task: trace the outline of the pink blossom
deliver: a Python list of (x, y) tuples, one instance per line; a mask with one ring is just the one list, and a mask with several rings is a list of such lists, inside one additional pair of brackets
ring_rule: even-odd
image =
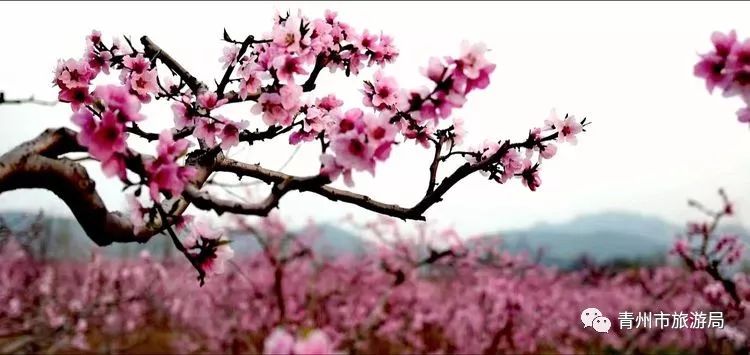
[(96, 30), (92, 30), (91, 34), (87, 35), (86, 39), (87, 45), (92, 46), (93, 46), (97, 45), (101, 43), (101, 37), (102, 35), (100, 31)]
[(70, 89), (61, 89), (57, 99), (62, 102), (67, 102), (71, 104), (71, 109), (75, 112), (79, 110), (82, 106), (89, 105), (93, 102), (93, 99), (89, 92), (88, 87), (77, 87)]
[(393, 38), (385, 34), (381, 34), (379, 44), (377, 48), (371, 56), (371, 62), (374, 62), (378, 64), (382, 67), (387, 63), (393, 62), (397, 58), (399, 54), (398, 50), (393, 43)]
[(157, 75), (156, 70), (146, 70), (140, 73), (135, 73), (131, 76), (130, 80), (130, 84), (131, 88), (138, 96), (144, 102), (148, 102), (149, 95), (157, 93), (159, 89), (157, 82)]
[(121, 153), (115, 152), (107, 159), (102, 161), (102, 170), (107, 177), (117, 176), (123, 181), (127, 180), (127, 168), (125, 160), (125, 156)]
[(415, 143), (422, 145), (425, 148), (431, 148), (431, 140), (433, 135), (435, 131), (435, 127), (432, 121), (427, 121), (424, 125), (413, 128), (406, 124), (402, 130), (402, 133), (405, 138), (415, 140)]
[(135, 56), (125, 56), (123, 59), (123, 66), (133, 73), (137, 74), (141, 74), (149, 69), (151, 65), (149, 61), (144, 57), (142, 53), (139, 53)]
[(466, 101), (465, 97), (455, 92), (451, 92), (447, 93), (443, 91), (439, 91), (434, 95), (432, 99), (423, 103), (420, 110), (421, 120), (432, 119), (437, 123), (438, 118), (448, 118), (451, 114), (453, 108), (461, 108)]
[(540, 156), (545, 159), (550, 159), (556, 154), (557, 150), (557, 146), (551, 143), (545, 145), (541, 145), (541, 147), (534, 148), (540, 150)]
[(130, 212), (129, 218), (134, 227), (134, 231), (136, 233), (144, 228), (146, 224), (146, 220), (145, 219), (148, 209), (143, 207), (143, 206), (135, 195), (128, 195), (127, 199)]
[(192, 257), (195, 258), (203, 271), (210, 275), (215, 275), (223, 273), (225, 269), (225, 263), (234, 256), (234, 251), (230, 246), (229, 240), (223, 237), (223, 232), (215, 228), (206, 220), (196, 220), (192, 229), (184, 244), (187, 249), (191, 250)]
[(181, 194), (188, 180), (195, 176), (196, 170), (192, 167), (182, 167), (176, 164), (172, 157), (164, 156), (159, 156), (157, 159), (146, 162), (146, 171), (148, 175), (148, 179), (150, 194), (151, 198), (155, 201), (159, 201), (159, 192), (169, 192), (173, 197)]
[(102, 72), (109, 75), (109, 68), (111, 64), (112, 54), (108, 51), (103, 51), (99, 52), (92, 47), (88, 47), (84, 57), (91, 68), (96, 73)]
[(224, 98), (222, 99), (218, 99), (218, 94), (215, 92), (208, 91), (199, 95), (197, 100), (200, 106), (208, 110), (212, 110), (221, 106), (227, 103), (228, 99)]
[(284, 55), (275, 58), (272, 63), (273, 68), (275, 68), (278, 79), (283, 82), (290, 83), (294, 83), (294, 74), (305, 74), (309, 73), (303, 68), (301, 61), (299, 57), (294, 57), (290, 55)]
[(80, 109), (72, 115), (71, 120), (73, 123), (81, 127), (81, 132), (77, 136), (77, 140), (80, 144), (84, 146), (88, 146), (93, 138), (93, 134), (97, 126), (97, 124), (95, 120), (92, 112), (86, 108)]
[(521, 177), (523, 185), (527, 187), (532, 191), (536, 191), (536, 190), (541, 184), (541, 179), (538, 172), (538, 164), (532, 165), (532, 163), (529, 159), (525, 159), (523, 163), (523, 169), (521, 173)]
[(309, 37), (303, 38), (301, 33), (299, 20), (290, 16), (284, 23), (274, 25), (272, 36), (273, 44), (287, 52), (293, 54), (299, 54), (302, 50), (303, 47), (309, 46)]
[(276, 328), (264, 341), (263, 353), (267, 355), (287, 355), (292, 354), (292, 351), (295, 344), (295, 340), (293, 336), (281, 328)]
[(173, 138), (173, 134), (168, 130), (163, 130), (159, 135), (159, 139), (157, 147), (157, 154), (166, 158), (175, 159), (185, 154), (187, 150), (191, 144), (188, 140), (184, 139), (180, 139), (176, 141)]
[(343, 101), (339, 100), (335, 95), (331, 94), (317, 100), (315, 105), (320, 108), (327, 111), (331, 111), (343, 105)]
[(328, 337), (325, 333), (320, 330), (314, 330), (302, 339), (298, 339), (293, 348), (295, 355), (310, 355), (331, 354), (334, 350)]
[(195, 137), (202, 140), (210, 147), (216, 146), (216, 136), (221, 132), (224, 127), (224, 123), (212, 118), (207, 118), (201, 117), (197, 118), (196, 127), (194, 133)]
[(195, 118), (193, 111), (189, 106), (190, 105), (183, 102), (174, 102), (171, 106), (174, 116), (174, 121), (176, 129), (182, 129), (186, 127), (193, 127), (195, 124), (194, 120)]
[(429, 59), (429, 63), (427, 67), (422, 69), (422, 73), (431, 80), (436, 83), (439, 83), (443, 78), (444, 74), (447, 70), (446, 66), (438, 57), (432, 57)]
[(710, 38), (714, 46), (714, 51), (701, 55), (701, 59), (694, 67), (694, 75), (705, 79), (707, 88), (711, 93), (716, 86), (725, 89), (730, 85), (731, 77), (727, 71), (727, 59), (733, 47), (737, 44), (737, 40), (735, 31), (731, 31), (728, 35), (718, 32), (714, 32)]
[[(731, 77), (731, 84), (728, 89), (724, 94), (728, 96), (736, 94), (743, 94), (743, 96), (747, 96), (750, 85), (750, 39), (745, 40), (745, 41), (734, 44), (731, 51), (728, 56), (726, 62), (726, 71)], [(722, 45), (722, 47), (728, 45), (728, 43)], [(707, 81), (712, 78), (708, 77)]]
[(324, 20), (317, 19), (312, 22), (312, 32), (310, 38), (310, 46), (314, 56), (329, 49), (334, 46), (334, 39), (332, 34), (333, 26)]
[(127, 146), (125, 141), (126, 135), (124, 125), (119, 122), (115, 114), (110, 111), (106, 111), (102, 116), (101, 120), (90, 136), (90, 140), (87, 147), (91, 155), (95, 158), (103, 161), (108, 159), (114, 152), (124, 152)]
[(241, 68), (240, 96), (243, 100), (247, 99), (248, 95), (252, 95), (259, 94), (261, 89), (262, 83), (261, 77), (260, 77), (262, 69), (257, 63), (251, 62), (242, 64), (244, 65)]
[(249, 123), (248, 121), (243, 120), (239, 122), (235, 122), (225, 118), (221, 116), (220, 120), (225, 124), (221, 130), (218, 134), (221, 141), (220, 145), (222, 149), (228, 149), (233, 146), (239, 144), (239, 138), (240, 132), (248, 127)]
[(77, 61), (73, 59), (67, 59), (69, 60), (59, 62), (56, 71), (55, 83), (62, 89), (72, 89), (80, 87), (88, 87), (89, 83), (94, 77), (96, 73), (85, 60)]
[(277, 93), (262, 93), (259, 98), (258, 102), (252, 107), (251, 111), (255, 114), (263, 113), (263, 120), (268, 126), (279, 124), (286, 126), (292, 124), (293, 120), (292, 114), (284, 108), (281, 102), (281, 96)]
[(351, 130), (349, 133), (340, 135), (334, 138), (331, 143), (331, 147), (335, 153), (337, 163), (344, 167), (362, 171), (365, 170), (374, 174), (374, 167), (375, 163), (373, 159), (374, 149), (367, 142), (366, 135)]
[(223, 48), (223, 55), (219, 58), (219, 62), (223, 63), (222, 69), (225, 69), (232, 65), (237, 61), (237, 57), (239, 53), (239, 48), (235, 45), (231, 45)]
[(500, 160), (500, 162), (504, 169), (502, 176), (503, 182), (507, 181), (510, 178), (520, 173), (524, 170), (525, 166), (525, 161), (518, 152), (518, 151), (514, 149), (510, 149), (504, 154)]
[(453, 118), (453, 132), (452, 130), (453, 143), (455, 145), (461, 145), (463, 142), (466, 135), (465, 124), (464, 119), (460, 118)]
[(387, 77), (379, 70), (375, 75), (375, 80), (371, 83), (366, 82), (364, 91), (365, 95), (363, 102), (366, 105), (381, 110), (394, 107), (398, 101), (399, 95), (399, 89), (394, 77)]
[(486, 46), (482, 43), (478, 43), (472, 44), (465, 41), (462, 43), (461, 56), (456, 60), (460, 65), (460, 73), (468, 79), (476, 79), (480, 76), (481, 70), (492, 64), (487, 61), (484, 55), (487, 50)]
[(280, 101), (284, 109), (288, 111), (292, 114), (296, 114), (299, 109), (301, 105), (300, 98), (303, 92), (303, 90), (301, 86), (290, 83), (289, 84), (282, 86), (279, 92), (281, 101)]
[(384, 113), (379, 115), (369, 115), (365, 116), (364, 121), (366, 128), (368, 144), (373, 147), (373, 157), (379, 160), (384, 161), (388, 158), (398, 130), (394, 125), (390, 123), (390, 115)]
[(353, 108), (348, 110), (342, 115), (338, 114), (334, 116), (335, 124), (331, 128), (331, 133), (334, 135), (338, 135), (347, 133), (353, 130), (362, 130), (364, 122), (363, 120), (364, 114), (359, 108)]
[(553, 115), (550, 120), (551, 126), (555, 130), (558, 135), (557, 140), (562, 143), (568, 142), (574, 145), (578, 142), (577, 141), (576, 134), (582, 132), (583, 127), (575, 118), (574, 116), (570, 115), (571, 116), (566, 115), (566, 117), (562, 120)]
[(92, 95), (104, 105), (108, 111), (115, 112), (119, 121), (124, 123), (144, 120), (145, 116), (139, 113), (141, 107), (141, 103), (137, 97), (131, 94), (127, 88), (123, 86), (109, 85), (97, 86)]

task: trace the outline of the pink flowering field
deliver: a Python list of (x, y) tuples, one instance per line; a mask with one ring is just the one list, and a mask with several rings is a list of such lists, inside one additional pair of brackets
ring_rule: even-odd
[[(269, 17), (264, 30), (254, 34), (216, 33), (224, 48), (218, 57), (216, 80), (201, 78), (164, 44), (144, 35), (138, 38), (94, 30), (81, 36), (81, 47), (62, 54), (48, 80), (58, 94), (56, 102), (0, 96), (0, 105), (58, 105), (66, 108), (65, 123), (47, 129), (0, 155), (0, 193), (29, 189), (47, 189), (66, 205), (88, 240), (97, 246), (83, 258), (50, 258), (38, 250), (46, 235), (63, 234), (38, 220), (21, 228), (0, 218), (0, 353), (137, 353), (398, 354), (747, 353), (750, 349), (750, 282), (744, 251), (747, 236), (723, 228), (741, 206), (718, 184), (716, 201), (689, 201), (697, 216), (686, 224), (654, 264), (619, 265), (583, 259), (572, 268), (542, 262), (543, 255), (510, 250), (501, 237), (464, 235), (442, 223), (425, 222), (427, 214), (470, 176), (483, 178), (488, 188), (516, 185), (532, 195), (545, 187), (546, 171), (565, 170), (556, 160), (562, 150), (585, 151), (599, 118), (551, 110), (534, 125), (517, 132), (470, 132), (482, 137), (481, 144), (467, 144), (463, 113), (495, 80), (496, 58), (482, 41), (446, 43), (415, 69), (423, 86), (407, 87), (390, 69), (405, 52), (387, 31), (359, 28), (330, 9), (322, 14), (283, 11)], [(732, 31), (709, 34), (711, 48), (697, 56), (692, 75), (705, 82), (707, 89), (744, 102), (736, 114), (740, 126), (750, 123), (750, 43)], [(372, 214), (372, 219), (342, 221), (367, 243), (363, 250), (326, 253), (315, 246), (331, 232), (314, 222), (295, 228), (279, 214), (290, 195), (317, 195), (335, 206), (355, 207)], [(414, 184), (421, 196), (412, 204), (400, 205), (361, 192), (405, 146), (427, 152), (425, 180)], [(314, 169), (301, 173), (259, 163), (252, 151), (271, 141), (306, 149)], [(120, 187), (128, 208), (118, 211), (105, 203), (91, 171), (95, 169)], [(339, 77), (357, 83), (357, 101), (345, 100), (338, 89), (320, 85), (320, 77)], [(138, 254), (119, 258), (105, 252), (119, 245), (150, 246), (165, 240), (165, 256), (142, 249)], [(168, 128), (153, 130), (150, 106), (168, 107)], [(498, 202), (476, 198), (490, 210)], [(252, 152), (245, 156), (236, 154), (239, 148)], [(254, 250), (239, 247), (252, 241)]]

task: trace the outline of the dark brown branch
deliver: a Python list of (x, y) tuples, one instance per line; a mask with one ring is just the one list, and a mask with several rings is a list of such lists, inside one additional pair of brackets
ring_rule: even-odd
[(207, 90), (207, 86), (196, 78), (172, 57), (157, 45), (147, 36), (141, 37), (141, 42), (144, 47), (144, 55), (153, 60), (159, 60), (184, 81), (192, 91), (194, 93), (198, 93), (203, 90)]
[(239, 140), (242, 142), (246, 142), (252, 144), (257, 141), (261, 141), (271, 139), (288, 132), (292, 130), (295, 125), (294, 124), (284, 127), (277, 125), (271, 126), (262, 132), (257, 130), (254, 132), (247, 130), (245, 130), (240, 133)]
[(303, 178), (292, 178), (291, 176), (286, 179), (274, 183), (271, 192), (262, 202), (256, 203), (249, 203), (237, 201), (225, 200), (211, 195), (192, 186), (188, 186), (184, 192), (184, 196), (198, 208), (206, 210), (214, 210), (220, 215), (227, 212), (237, 214), (267, 216), (270, 211), (277, 207), (280, 200), (285, 194), (291, 191), (301, 189), (305, 186), (312, 186), (324, 184), (328, 182), (326, 178), (319, 176), (315, 176)]
[(314, 90), (316, 86), (315, 82), (319, 74), (326, 64), (326, 60), (324, 54), (320, 54), (316, 57), (316, 61), (313, 69), (308, 78), (302, 86), (304, 92), (308, 92)]
[[(145, 139), (150, 142), (154, 141), (159, 139), (159, 134), (143, 131), (137, 124), (133, 123), (132, 127), (127, 127), (127, 132), (128, 132)], [(172, 132), (174, 140), (189, 137), (193, 133), (194, 127), (187, 127), (180, 130), (173, 130)]]
[(435, 153), (432, 162), (430, 166), (430, 176), (427, 190), (426, 194), (429, 194), (433, 192), (435, 187), (437, 171), (440, 160), (440, 156), (443, 144), (445, 142), (445, 138), (441, 137), (437, 143), (435, 149)]
[(215, 171), (231, 172), (239, 177), (246, 176), (254, 178), (269, 184), (278, 184), (287, 180), (292, 182), (290, 189), (312, 192), (332, 200), (353, 204), (371, 211), (401, 219), (424, 220), (424, 214), (426, 210), (436, 203), (442, 201), (442, 197), (448, 190), (462, 179), (475, 172), (485, 169), (499, 161), (509, 150), (524, 147), (532, 147), (536, 144), (555, 139), (558, 135), (556, 133), (536, 141), (530, 140), (511, 144), (508, 140), (494, 154), (475, 164), (466, 163), (458, 168), (441, 182), (433, 191), (426, 194), (420, 201), (410, 208), (403, 207), (395, 204), (389, 204), (377, 201), (367, 196), (336, 188), (323, 184), (300, 183), (306, 178), (296, 177), (262, 167), (258, 165), (249, 164), (226, 158), (218, 159), (215, 166)]
[(134, 235), (133, 226), (129, 219), (117, 212), (109, 212), (96, 191), (94, 181), (90, 179), (82, 165), (67, 159), (56, 159), (57, 154), (86, 151), (76, 141), (74, 132), (66, 128), (55, 129), (49, 129), (36, 138), (21, 145), (0, 157), (0, 193), (17, 189), (30, 188), (44, 188), (54, 193), (67, 204), (89, 237), (99, 245), (107, 245), (113, 242), (122, 242), (143, 241), (146, 236)]
[[(109, 212), (96, 190), (95, 182), (90, 178), (82, 165), (72, 160), (58, 157), (65, 153), (86, 152), (86, 149), (77, 143), (76, 132), (66, 128), (47, 129), (37, 137), (18, 146), (0, 157), (0, 193), (17, 189), (38, 188), (50, 190), (66, 203), (88, 236), (96, 243), (103, 246), (116, 242), (145, 242), (154, 235), (165, 230), (162, 220), (158, 219), (150, 226), (134, 233), (134, 226), (126, 216), (119, 212)], [(208, 177), (212, 168), (214, 156), (209, 155), (199, 159), (193, 159), (192, 165), (197, 165), (198, 173), (191, 183), (196, 186), (201, 186)], [(181, 215), (190, 204), (183, 198), (175, 198), (165, 202), (167, 209), (177, 216)], [(128, 163), (128, 168), (136, 173), (140, 170), (135, 161), (141, 158), (133, 158)]]
[[(405, 219), (413, 219), (424, 220), (423, 216), (414, 216), (410, 215), (409, 209), (393, 204), (387, 204), (373, 200), (370, 197), (331, 187), (326, 185), (300, 184), (296, 190), (313, 192), (334, 201), (340, 201), (355, 204), (366, 209), (376, 212)], [(305, 178), (295, 177), (255, 165), (224, 158), (216, 163), (216, 171), (232, 172), (239, 176), (247, 176), (255, 178), (268, 184), (279, 183), (287, 179), (296, 180)]]

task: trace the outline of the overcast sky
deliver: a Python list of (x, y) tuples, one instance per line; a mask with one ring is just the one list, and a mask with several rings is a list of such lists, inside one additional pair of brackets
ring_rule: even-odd
[[(644, 3), (465, 3), (429, 2), (409, 3), (197, 3), (3, 3), (0, 7), (0, 32), (3, 38), (3, 55), (0, 61), (0, 88), (9, 97), (35, 96), (54, 100), (57, 91), (51, 87), (52, 71), (58, 58), (81, 57), (85, 36), (93, 29), (101, 30), (106, 40), (115, 35), (148, 36), (206, 83), (223, 74), (218, 58), (224, 45), (220, 40), (224, 26), (237, 39), (252, 33), (257, 37), (270, 30), (273, 12), (300, 9), (310, 17), (322, 16), (326, 7), (338, 11), (340, 19), (360, 30), (365, 28), (393, 35), (401, 53), (397, 62), (385, 68), (387, 74), (395, 76), (402, 88), (427, 84), (418, 72), (431, 56), (458, 54), (461, 40), (482, 41), (492, 50), (487, 56), (497, 65), (489, 89), (470, 93), (467, 105), (455, 115), (465, 118), (469, 142), (524, 137), (529, 128), (540, 125), (551, 109), (588, 117), (593, 123), (575, 146), (563, 145), (554, 159), (542, 165), (542, 188), (531, 193), (517, 181), (502, 186), (476, 175), (461, 182), (427, 213), (428, 218), (467, 233), (527, 226), (542, 221), (565, 221), (578, 215), (611, 210), (632, 211), (655, 215), (680, 223), (694, 214), (685, 204), (689, 196), (718, 203), (715, 190), (722, 185), (739, 203), (739, 222), (750, 222), (750, 129), (735, 121), (740, 101), (707, 94), (703, 82), (691, 74), (698, 53), (710, 49), (709, 36), (715, 30), (737, 29), (740, 37), (750, 36), (750, 3)], [(396, 149), (387, 163), (379, 165), (375, 180), (364, 174), (356, 175), (356, 190), (383, 201), (411, 205), (424, 193), (431, 152), (407, 143)], [(71, 126), (69, 107), (9, 106), (0, 106), (0, 152), (4, 152), (51, 126)], [(291, 194), (281, 201), (281, 215), (302, 223), (308, 218), (331, 220), (352, 212), (364, 219), (373, 214), (313, 195)], [(0, 194), (0, 210), (41, 208), (53, 214), (70, 214), (64, 204), (49, 192), (25, 190)], [(318, 93), (334, 92), (345, 100), (345, 107), (361, 106), (360, 80), (372, 77), (370, 69), (357, 78), (341, 78), (322, 73)], [(294, 148), (280, 142), (229, 153), (276, 169), (289, 157)], [(112, 209), (125, 206), (118, 181), (104, 178), (94, 163), (88, 165), (105, 201)], [(316, 172), (318, 146), (303, 147), (284, 171), (302, 175)], [(163, 101), (145, 107), (149, 120), (147, 127), (156, 130), (171, 123), (172, 113)], [(249, 113), (249, 105), (226, 110), (233, 118), (260, 121)], [(137, 147), (152, 149), (132, 137)]]

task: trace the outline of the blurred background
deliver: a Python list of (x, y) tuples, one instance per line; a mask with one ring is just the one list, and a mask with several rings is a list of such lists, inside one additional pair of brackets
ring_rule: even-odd
[[(676, 228), (696, 213), (686, 206), (686, 198), (713, 200), (717, 187), (725, 187), (737, 202), (737, 229), (750, 219), (748, 184), (750, 170), (748, 130), (733, 119), (740, 102), (708, 95), (702, 81), (691, 74), (699, 52), (708, 51), (711, 31), (736, 29), (741, 36), (750, 31), (744, 16), (750, 5), (743, 3), (544, 3), (338, 3), (164, 3), (7, 3), (2, 5), (0, 24), (6, 51), (0, 67), (0, 87), (9, 99), (33, 96), (54, 101), (57, 92), (50, 82), (57, 59), (81, 56), (86, 35), (97, 28), (107, 37), (147, 35), (207, 83), (223, 74), (218, 59), (222, 52), (221, 32), (224, 28), (235, 37), (269, 32), (273, 13), (300, 10), (310, 17), (321, 16), (327, 7), (339, 12), (339, 17), (357, 28), (393, 34), (401, 55), (384, 70), (406, 88), (427, 84), (419, 72), (431, 56), (458, 54), (461, 40), (482, 41), (491, 49), (487, 57), (497, 65), (489, 89), (470, 95), (468, 104), (453, 115), (465, 118), (468, 146), (486, 139), (524, 138), (529, 128), (541, 125), (551, 109), (588, 118), (593, 122), (577, 146), (562, 145), (557, 157), (543, 165), (541, 190), (531, 193), (517, 181), (500, 187), (477, 175), (462, 181), (425, 215), (430, 220), (468, 236), (499, 233), (522, 240), (518, 245), (535, 247), (543, 244), (567, 256), (585, 251), (606, 257), (659, 252), (671, 241)], [(355, 190), (383, 201), (409, 205), (419, 199), (432, 152), (407, 143), (398, 147), (387, 164), (379, 166), (375, 178), (365, 173), (355, 175)], [(33, 137), (46, 127), (71, 126), (69, 106), (0, 105), (0, 152)], [(67, 207), (50, 192), (25, 190), (0, 194), (0, 213), (9, 221), (24, 213), (42, 211), (76, 240), (85, 245)], [(297, 152), (282, 139), (248, 148), (236, 147), (229, 155), (295, 174), (308, 174), (317, 170), (317, 146), (304, 146)], [(280, 203), (281, 217), (298, 227), (310, 220), (331, 224), (348, 214), (360, 219), (372, 217), (373, 213), (310, 194), (292, 193)], [(359, 105), (361, 81), (372, 76), (372, 67), (356, 78), (321, 74), (319, 93), (334, 92), (350, 107)], [(107, 205), (113, 210), (126, 207), (119, 181), (104, 178), (96, 163), (85, 163)], [(143, 107), (148, 117), (144, 127), (156, 132), (173, 122), (169, 105), (159, 102)], [(227, 108), (224, 114), (258, 124), (246, 105)], [(154, 148), (138, 139), (131, 139), (136, 148), (149, 152)]]

